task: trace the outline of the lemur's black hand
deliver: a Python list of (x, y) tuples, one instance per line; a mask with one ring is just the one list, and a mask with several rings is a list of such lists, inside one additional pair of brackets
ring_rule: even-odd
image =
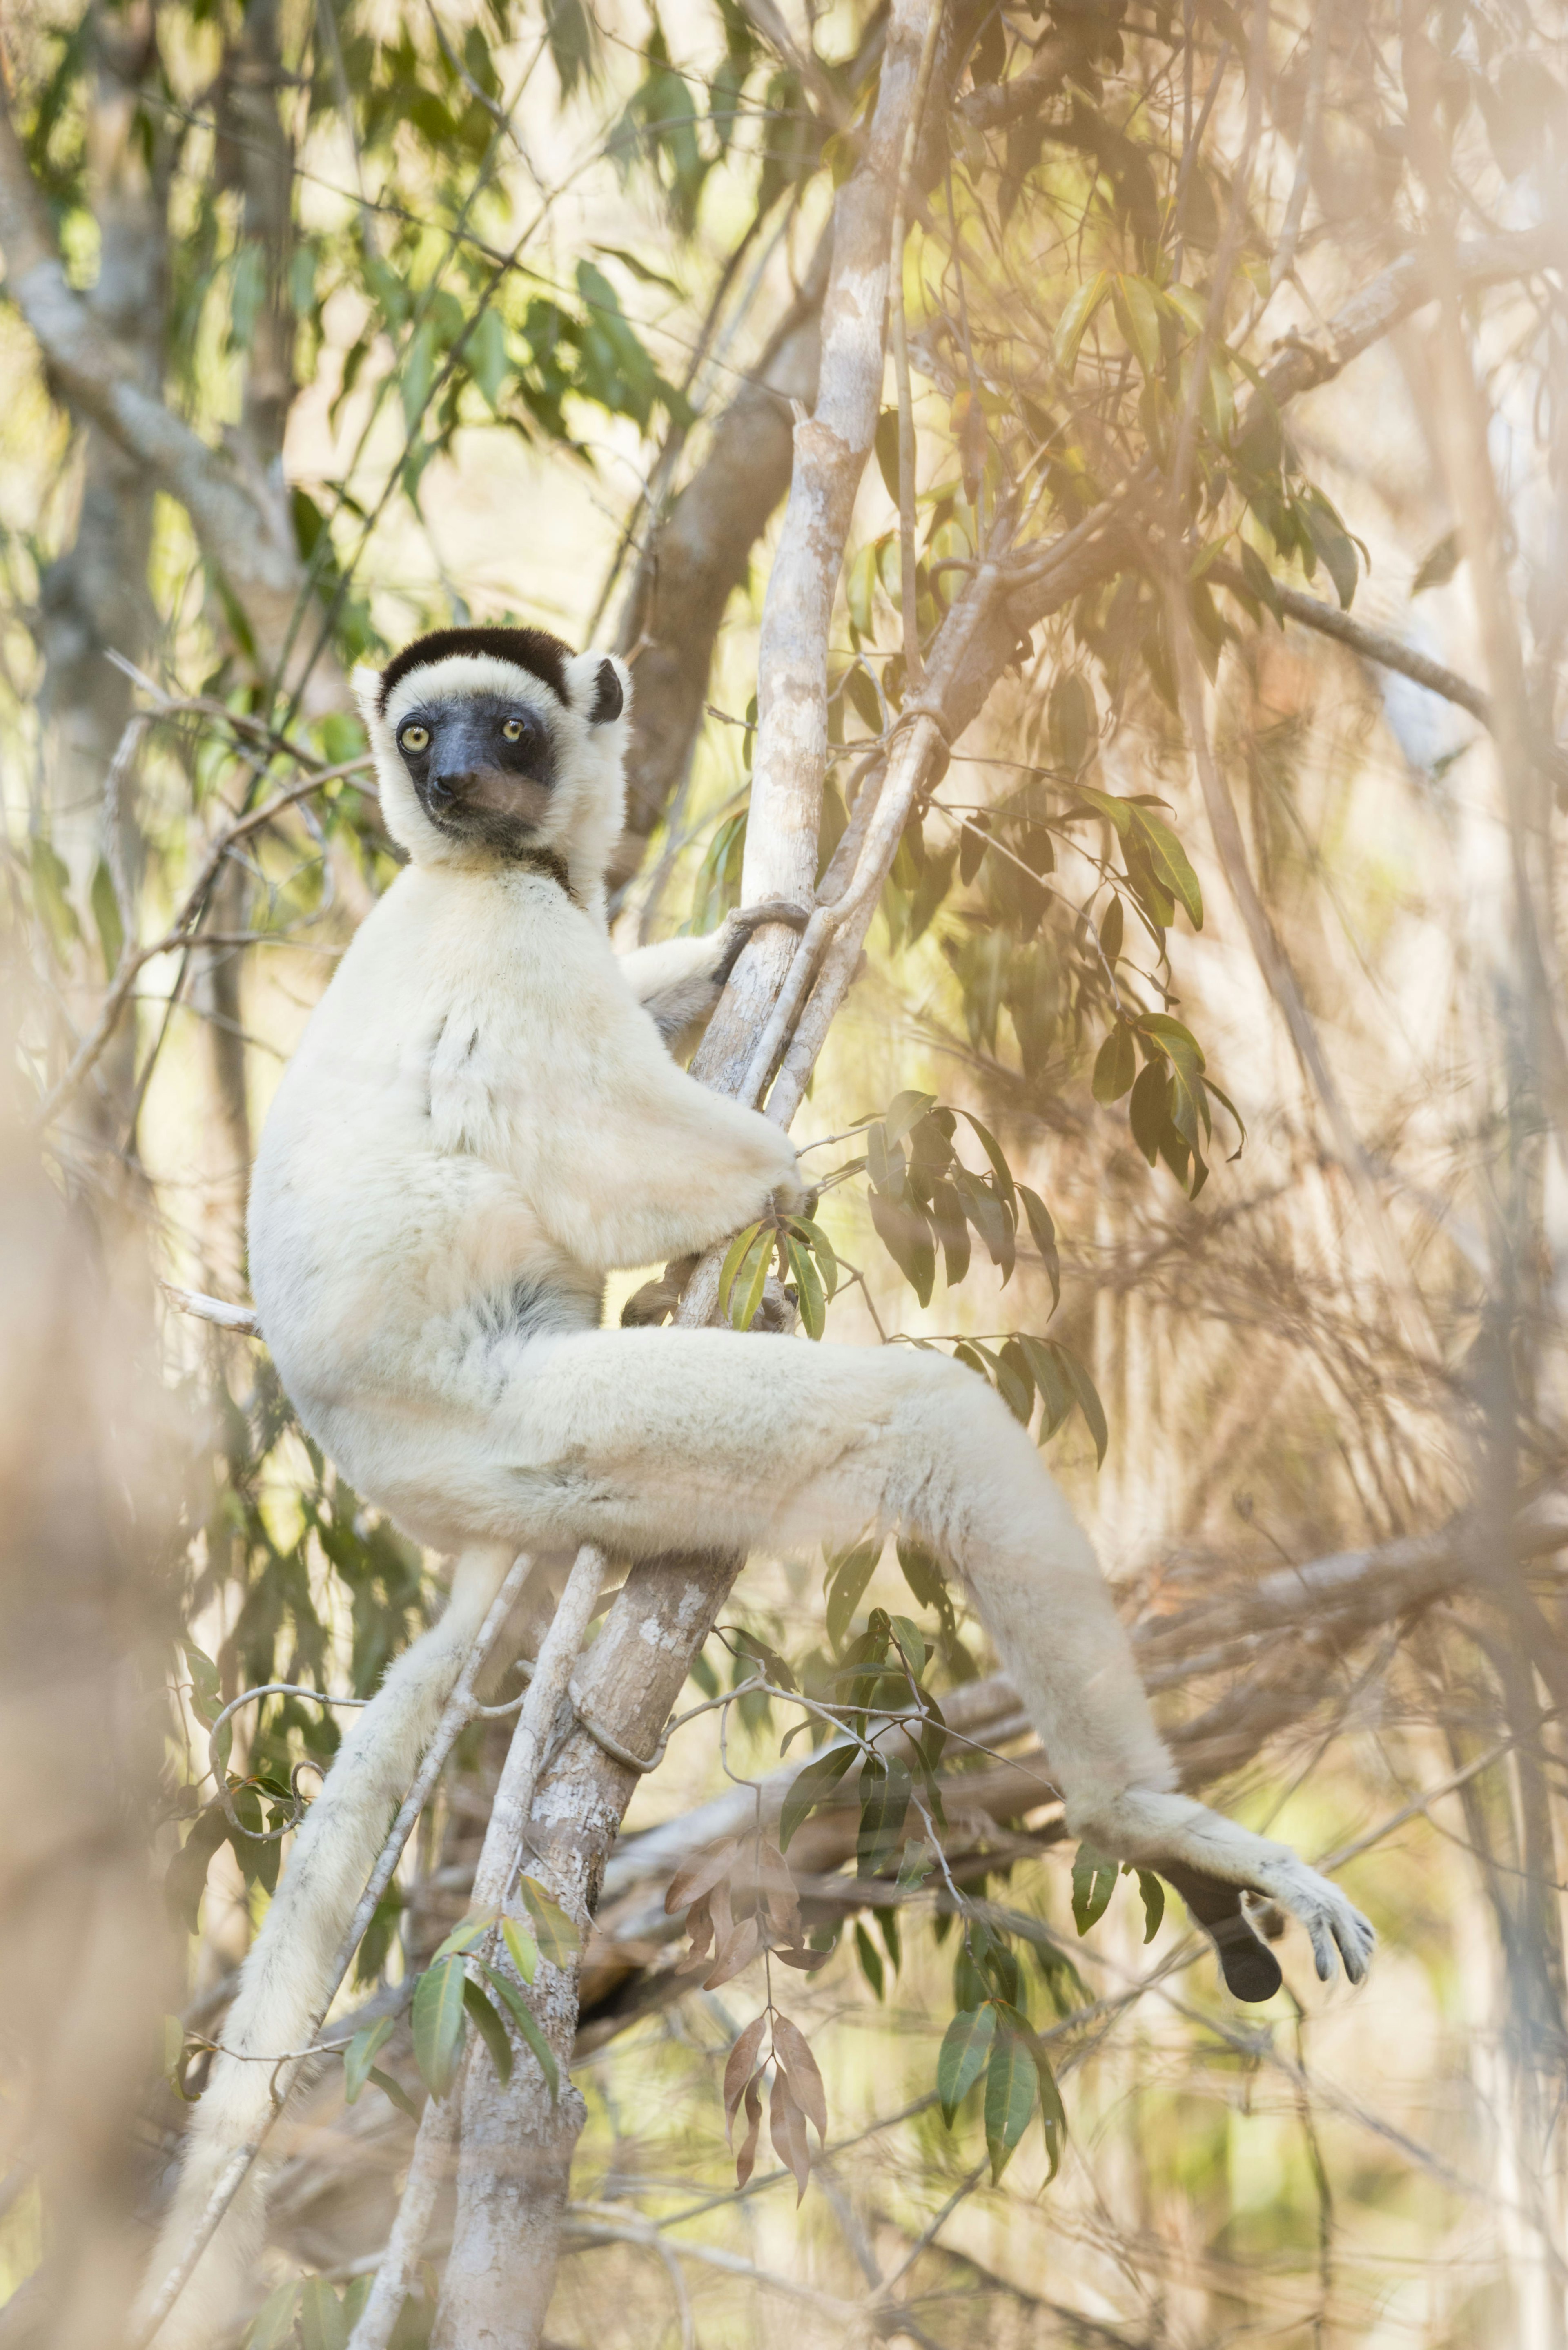
[(783, 898), (763, 901), (753, 907), (734, 910), (727, 918), (722, 933), (720, 958), (713, 975), (721, 985), (728, 981), (736, 961), (755, 930), (773, 922), (803, 931), (812, 911)]
[(1156, 1873), (1170, 1884), (1213, 1942), (1226, 1984), (1240, 2002), (1261, 2004), (1282, 1988), (1282, 1973), (1272, 1953), (1262, 1940), (1242, 1908), (1241, 1889), (1179, 1863), (1162, 1861), (1155, 1864)]

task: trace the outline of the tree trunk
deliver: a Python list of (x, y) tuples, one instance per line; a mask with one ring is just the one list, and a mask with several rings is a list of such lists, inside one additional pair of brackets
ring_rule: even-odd
[[(745, 885), (748, 897), (787, 894), (806, 904), (815, 887), (826, 732), (826, 638), (856, 493), (874, 433), (882, 384), (889, 230), (928, 13), (919, 0), (896, 0), (867, 147), (836, 203), (816, 416), (796, 426), (790, 503), (764, 609), (759, 685), (761, 709)], [(478, 2054), (469, 2067), (462, 2105), (456, 2221), (435, 2336), (441, 2350), (538, 2350), (550, 2302), (581, 2105), (566, 2095), (554, 2106), (537, 2064), (521, 2057), (506, 2085)], [(584, 1709), (629, 1754), (649, 1755), (743, 1561), (706, 1553), (635, 1565), (580, 1673)], [(589, 1917), (638, 1773), (578, 1726), (541, 1782), (529, 1826), (534, 1866), (574, 1917)], [(722, 1092), (742, 1093), (756, 1040), (789, 964), (792, 936), (782, 952), (761, 963), (739, 993), (733, 980), (693, 1067)], [(565, 2079), (576, 2033), (581, 1955), (566, 1970), (542, 1969), (535, 2010)], [(711, 1288), (693, 1284), (680, 1318), (701, 1319)]]
[[(74, 541), (43, 570), (34, 636), (45, 665), (38, 702), (46, 806), (51, 843), (69, 871), (73, 901), (85, 910), (104, 852), (104, 783), (131, 710), (131, 682), (107, 657), (111, 650), (140, 664), (153, 638), (155, 616), (148, 584), (155, 488), (143, 467), (96, 422), (83, 431), (81, 497)], [(167, 184), (161, 156), (151, 165), (135, 121), (140, 86), (157, 62), (151, 7), (144, 2), (111, 26), (100, 8), (92, 20), (93, 59), (87, 140), (91, 204), (100, 238), (99, 275), (88, 300), (99, 332), (120, 346), (144, 388), (155, 392), (161, 380), (166, 312)], [(135, 1024), (127, 1022), (103, 1059), (98, 1091), (88, 1097), (76, 1119), (84, 1145), (118, 1148), (123, 1139), (134, 1070)], [(130, 778), (117, 812), (128, 876), (134, 889), (142, 861)], [(90, 932), (81, 951), (96, 984), (99, 942)]]

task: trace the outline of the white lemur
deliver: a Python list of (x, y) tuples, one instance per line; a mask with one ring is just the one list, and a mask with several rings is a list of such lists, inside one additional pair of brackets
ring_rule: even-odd
[[(1170, 1875), (1231, 1950), (1235, 1987), (1265, 1997), (1279, 1971), (1241, 1919), (1236, 1887), (1261, 1892), (1304, 1923), (1325, 1980), (1337, 1945), (1353, 1981), (1366, 1972), (1373, 1929), (1339, 1891), (1291, 1854), (1179, 1794), (1095, 1557), (1025, 1430), (973, 1372), (929, 1351), (760, 1341), (732, 1331), (599, 1327), (606, 1274), (705, 1251), (775, 1205), (794, 1211), (805, 1196), (794, 1147), (776, 1124), (706, 1089), (679, 1066), (664, 1039), (711, 1008), (750, 923), (617, 957), (607, 938), (603, 872), (621, 827), (629, 674), (619, 660), (525, 629), (439, 631), (357, 681), (389, 830), (410, 860), (356, 935), (283, 1078), (265, 1126), (252, 1192), (249, 1268), (262, 1331), (301, 1421), (361, 1494), (457, 1565), (445, 1617), (390, 1669), (302, 1826), (224, 2028), (225, 2046), (263, 2055), (300, 2046), (375, 1854), (476, 1629), (514, 1555), (597, 1543), (614, 1555), (835, 1543), (899, 1524), (960, 1572), (1044, 1742), (1073, 1835)], [(269, 2065), (221, 2056), (193, 2118), (184, 2171), (151, 2282), (177, 2257), (227, 2158), (267, 2113)], [(259, 2168), (158, 2338), (162, 2349), (210, 2344), (229, 2314), (263, 2215)]]

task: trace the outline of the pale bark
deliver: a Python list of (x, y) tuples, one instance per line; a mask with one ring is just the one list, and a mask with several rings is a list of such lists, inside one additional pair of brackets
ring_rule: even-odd
[[(484, 2082), (496, 2076), (472, 2045), (461, 2082), (426, 2104), (392, 2237), (352, 2336), (349, 2350), (384, 2350), (413, 2280), (440, 2189), (450, 2174), (461, 2125), (463, 2154), (459, 2172), (459, 2217), (479, 2241), (477, 2257), (450, 2272), (442, 2306), (442, 2328), (457, 2325), (457, 2340), (488, 2341), (484, 2315), (497, 2266), (494, 2242), (486, 2241), (491, 2167), (473, 2158), (485, 2138)], [(516, 1876), (541, 1768), (603, 1580), (604, 1559), (591, 1545), (580, 1551), (539, 1652), (498, 1787), (473, 1882), (472, 1908), (497, 1911), (506, 1903)], [(544, 2158), (548, 2168), (550, 2144), (565, 2136), (567, 2159), (584, 2116), (578, 2093), (564, 2088), (565, 2122), (552, 2115)], [(537, 2000), (547, 2003), (552, 1969), (542, 1964)], [(515, 2061), (531, 2067), (535, 2061), (519, 2041)]]
[[(890, 235), (898, 184), (929, 13), (922, 0), (893, 0), (876, 109), (862, 155), (835, 201), (831, 275), (823, 310), (821, 362), (816, 410), (796, 424), (790, 494), (764, 607), (759, 654), (758, 719), (742, 896), (748, 904), (776, 897), (809, 905), (815, 882), (827, 734), (827, 647), (830, 624), (855, 500), (874, 435), (882, 395)], [(761, 1030), (791, 961), (794, 941), (788, 930), (774, 924), (758, 931), (740, 961), (694, 1066), (719, 1090), (740, 1090)]]

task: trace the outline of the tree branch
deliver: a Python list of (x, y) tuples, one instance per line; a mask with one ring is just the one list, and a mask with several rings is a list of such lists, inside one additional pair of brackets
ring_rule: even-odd
[(226, 579), (249, 623), (264, 662), (279, 659), (304, 580), (286, 501), (259, 495), (142, 380), (134, 357), (107, 335), (85, 299), (70, 286), (4, 93), (0, 88), (0, 244), (6, 265), (5, 286), (38, 345), (50, 378), (75, 413), (98, 424), (166, 491), (185, 506), (206, 560)]

